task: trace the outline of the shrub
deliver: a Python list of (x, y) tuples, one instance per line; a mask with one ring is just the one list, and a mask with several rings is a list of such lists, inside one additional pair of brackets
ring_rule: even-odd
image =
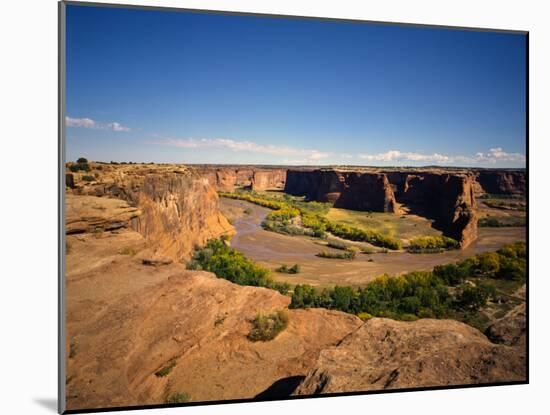
[(164, 377), (168, 375), (173, 369), (176, 365), (177, 362), (176, 359), (171, 359), (167, 364), (156, 372), (155, 371), (155, 376), (160, 377)]
[(251, 208), (248, 208), (244, 209), (243, 213), (247, 215), (250, 215), (252, 213), (252, 209)]
[(333, 241), (328, 241), (327, 246), (336, 249), (345, 250), (349, 249), (350, 246), (346, 244), (339, 241), (331, 240)]
[(366, 321), (374, 317), (370, 314), (365, 312), (361, 312), (356, 315), (361, 319), (361, 320)]
[(424, 237), (419, 237), (411, 240), (407, 249), (411, 253), (438, 252), (440, 250), (458, 249), (459, 245), (458, 241), (448, 237), (444, 236), (426, 236)]
[(95, 180), (95, 177), (90, 175), (83, 175), (82, 178), (82, 180), (90, 182)]
[(268, 341), (273, 339), (288, 326), (288, 315), (284, 310), (280, 310), (275, 313), (269, 314), (258, 313), (256, 317), (252, 321), (253, 326), (247, 338), (252, 341)]
[(300, 272), (300, 266), (297, 264), (295, 264), (291, 267), (289, 267), (285, 265), (281, 265), (283, 266), (277, 268), (275, 272), (291, 274), (296, 274)]
[(168, 404), (177, 404), (190, 402), (190, 396), (185, 393), (176, 393), (171, 395), (170, 395), (166, 398), (165, 403)]
[(322, 258), (339, 259), (350, 259), (350, 260), (355, 258), (356, 254), (354, 251), (350, 251), (339, 253), (334, 253), (326, 251), (322, 251), (315, 255)]
[(78, 158), (76, 162), (79, 164), (89, 163), (87, 162), (89, 161), (85, 158), (81, 157), (82, 158)]
[(137, 250), (133, 247), (124, 247), (119, 253), (122, 255), (126, 255), (133, 256), (137, 254)]

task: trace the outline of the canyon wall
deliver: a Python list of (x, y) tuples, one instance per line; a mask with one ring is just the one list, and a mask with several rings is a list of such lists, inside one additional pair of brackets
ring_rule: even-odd
[(334, 207), (365, 211), (396, 212), (395, 198), (389, 182), (385, 174), (366, 172), (346, 172), (334, 170), (288, 170), (284, 191), (289, 194), (299, 196), (304, 196), (309, 200), (333, 203)]
[(283, 190), (286, 177), (286, 169), (282, 168), (269, 168), (253, 166), (249, 167), (229, 166), (225, 166), (221, 167), (212, 165), (213, 166), (196, 166), (196, 169), (201, 176), (207, 178), (212, 186), (213, 186), (219, 191), (230, 192), (234, 191), (238, 188), (247, 188), (255, 191), (276, 190)]
[(507, 194), (522, 195), (526, 194), (527, 184), (526, 170), (480, 170), (476, 172), (476, 179), (484, 193), (504, 195)]
[(475, 192), (475, 179), (474, 174), (418, 172), (411, 173), (405, 172), (388, 172), (387, 176), (391, 184), (397, 202), (408, 208), (412, 212), (433, 219), (435, 227), (442, 230), (445, 234), (459, 241), (462, 247), (468, 246), (477, 236), (477, 224)]
[(219, 211), (217, 191), (209, 184), (208, 179), (200, 176), (191, 169), (176, 167), (153, 167), (144, 165), (128, 167), (122, 166), (104, 166), (94, 179), (86, 181), (81, 179), (76, 181), (72, 178), (73, 185), (72, 194), (114, 197), (125, 201), (137, 208), (144, 214), (131, 221), (132, 228), (144, 236), (149, 245), (160, 255), (166, 255), (177, 261), (189, 259), (195, 247), (202, 245), (209, 239), (232, 234), (233, 228)]
[(397, 203), (403, 204), (414, 213), (434, 219), (434, 225), (447, 235), (459, 241), (462, 247), (468, 246), (477, 236), (476, 204), (474, 194), (474, 176), (470, 174), (394, 171), (370, 171), (304, 170), (288, 170), (284, 191), (289, 194), (303, 196), (310, 200), (333, 203), (335, 207), (363, 211), (398, 212)]

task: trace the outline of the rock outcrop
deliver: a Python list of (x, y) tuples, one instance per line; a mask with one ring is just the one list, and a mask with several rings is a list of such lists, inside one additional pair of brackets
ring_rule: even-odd
[(303, 196), (310, 200), (333, 203), (334, 207), (365, 211), (396, 212), (396, 207), (394, 195), (386, 175), (372, 172), (349, 172), (333, 170), (288, 170), (284, 191), (290, 195)]
[(514, 308), (503, 317), (488, 327), (485, 333), (492, 342), (514, 346), (525, 347), (527, 330), (526, 307), (525, 303), (523, 303)]
[(468, 246), (477, 236), (477, 219), (476, 210), (477, 206), (475, 198), (474, 185), (475, 181), (473, 174), (418, 172), (411, 173), (405, 172), (390, 172), (388, 177), (394, 191), (395, 197), (398, 202), (409, 208), (411, 212), (433, 219), (435, 227), (442, 230), (446, 235), (458, 240), (462, 247)]
[[(273, 340), (266, 342), (253, 342), (246, 338), (252, 327), (251, 321), (258, 313), (286, 309), (291, 299), (271, 289), (238, 286), (207, 272), (186, 270), (184, 265), (161, 259), (151, 259), (150, 245), (142, 235), (131, 228), (131, 217), (122, 226), (98, 233), (84, 226), (84, 232), (67, 234), (66, 315), (67, 336), (66, 340), (67, 366), (66, 388), (68, 409), (140, 405), (164, 403), (169, 396), (183, 392), (195, 401), (252, 398), (268, 389), (278, 381), (304, 375), (314, 363), (322, 349), (334, 345), (362, 324), (359, 318), (345, 313), (320, 309), (310, 310), (288, 310), (289, 326)], [(110, 206), (113, 198), (71, 195), (67, 200), (69, 211), (80, 211), (73, 205)], [(123, 222), (115, 209), (105, 209), (105, 223)], [(107, 217), (108, 211), (116, 215), (112, 218)], [(163, 375), (158, 374), (160, 370), (168, 367)], [(118, 204), (127, 206), (123, 200)], [(147, 214), (145, 209), (140, 218)]]
[(523, 195), (526, 193), (527, 183), (526, 171), (522, 170), (506, 170), (496, 169), (494, 170), (480, 170), (476, 172), (476, 178), (482, 189), (485, 193), (502, 195), (506, 194), (511, 195)]
[(504, 345), (495, 345), (476, 329), (452, 320), (438, 320), (424, 319), (413, 322), (400, 322), (388, 319), (375, 318), (370, 320), (336, 346), (323, 350), (316, 364), (296, 390), (295, 395), (308, 395), (330, 393), (455, 385), (478, 384), (511, 381), (524, 381), (526, 377), (526, 363), (524, 350)]
[(247, 188), (255, 191), (276, 190), (283, 190), (286, 178), (286, 169), (282, 168), (270, 168), (254, 166), (247, 167), (229, 166), (213, 166), (197, 166), (196, 168), (200, 175), (208, 179), (211, 185), (215, 187), (217, 191), (231, 192), (239, 188)]
[(462, 247), (468, 246), (477, 236), (476, 202), (474, 195), (474, 177), (470, 174), (426, 172), (388, 171), (356, 171), (318, 170), (288, 170), (284, 193), (303, 196), (311, 200), (333, 203), (335, 207), (356, 210), (397, 213), (397, 202), (409, 207), (412, 212), (434, 219), (434, 225), (447, 235), (459, 241)]
[[(148, 244), (159, 255), (169, 256), (176, 261), (187, 260), (196, 246), (202, 245), (209, 239), (232, 234), (233, 228), (219, 211), (217, 193), (205, 178), (188, 169), (170, 166), (160, 166), (156, 167), (139, 165), (133, 166), (104, 166), (94, 181), (77, 181), (72, 193), (76, 195), (90, 195), (121, 199), (135, 209), (139, 209), (143, 214), (132, 221), (130, 226), (145, 237)], [(90, 202), (79, 199), (81, 205)]]

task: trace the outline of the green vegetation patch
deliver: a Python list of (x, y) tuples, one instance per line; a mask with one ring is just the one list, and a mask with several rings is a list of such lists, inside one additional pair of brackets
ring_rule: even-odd
[(155, 372), (155, 376), (160, 377), (164, 377), (168, 375), (173, 369), (176, 365), (177, 362), (176, 359), (171, 359), (167, 364), (157, 371)]
[(420, 236), (436, 236), (441, 234), (441, 231), (434, 229), (430, 220), (416, 215), (399, 215), (387, 212), (372, 212), (356, 211), (338, 208), (331, 208), (326, 216), (327, 219), (333, 222), (355, 227), (365, 230), (371, 230), (386, 236), (408, 240)]
[(271, 314), (258, 313), (256, 317), (252, 321), (253, 326), (247, 338), (252, 341), (268, 341), (273, 339), (288, 326), (288, 314), (285, 310), (280, 310), (275, 313)]
[(293, 266), (289, 267), (287, 265), (283, 265), (277, 268), (276, 271), (276, 272), (289, 274), (296, 274), (300, 273), (300, 268), (299, 264), (294, 264)]
[[(274, 210), (274, 212), (269, 213), (262, 224), (264, 229), (292, 235), (306, 235), (321, 238), (326, 238), (327, 231), (338, 237), (352, 241), (368, 242), (373, 245), (393, 249), (401, 249), (402, 245), (400, 240), (372, 230), (363, 229), (331, 221), (324, 217), (330, 208), (330, 203), (307, 202), (286, 195), (277, 198), (252, 192), (237, 192), (233, 193), (219, 192), (220, 196), (233, 199), (243, 200)], [(301, 220), (301, 227), (292, 221), (298, 218)]]
[(423, 236), (411, 240), (407, 248), (408, 252), (415, 253), (423, 253), (438, 252), (446, 250), (457, 249), (459, 248), (459, 243), (454, 239), (444, 236)]
[(274, 289), (284, 294), (288, 293), (290, 286), (288, 283), (279, 283), (272, 280), (269, 276), (269, 270), (256, 264), (247, 258), (241, 253), (226, 245), (223, 240), (213, 239), (208, 241), (205, 247), (196, 251), (191, 261), (187, 264), (187, 268), (193, 270), (203, 270), (212, 272), (219, 277), (240, 285), (256, 286)]
[(358, 315), (366, 313), (372, 316), (393, 318), (399, 320), (409, 320), (419, 318), (452, 318), (467, 322), (475, 320), (479, 322), (482, 318), (476, 315), (488, 302), (502, 294), (511, 295), (526, 281), (526, 246), (524, 242), (518, 242), (493, 252), (483, 253), (457, 263), (437, 266), (431, 271), (419, 271), (397, 276), (382, 275), (363, 288), (355, 288), (348, 286), (338, 286), (321, 290), (306, 284), (298, 285), (294, 288), (290, 308), (322, 307), (329, 309), (334, 309)]
[(335, 252), (323, 251), (315, 255), (322, 258), (337, 259), (344, 259), (351, 260), (355, 258), (356, 254), (354, 251), (339, 252)]

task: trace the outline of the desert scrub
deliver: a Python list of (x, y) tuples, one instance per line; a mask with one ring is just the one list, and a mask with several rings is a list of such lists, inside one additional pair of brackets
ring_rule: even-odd
[(416, 238), (410, 241), (409, 245), (407, 248), (408, 252), (413, 253), (425, 253), (438, 252), (442, 250), (447, 250), (456, 249), (459, 247), (459, 243), (454, 239), (448, 237), (442, 236), (427, 236)]
[(275, 269), (277, 270), (274, 271), (281, 273), (292, 274), (296, 274), (300, 273), (300, 266), (297, 264), (292, 265), (294, 266), (288, 267), (287, 265), (283, 265)]
[(283, 310), (280, 310), (275, 313), (271, 314), (258, 313), (256, 317), (252, 321), (253, 328), (248, 335), (248, 339), (252, 341), (268, 341), (273, 339), (288, 326), (288, 316), (287, 312)]
[(176, 365), (177, 362), (176, 359), (171, 359), (168, 363), (156, 372), (155, 371), (155, 376), (160, 377), (164, 377), (168, 375), (173, 369)]
[(191, 400), (188, 394), (184, 393), (176, 393), (168, 396), (165, 401), (166, 404), (173, 404), (186, 403), (191, 401)]
[(252, 213), (252, 209), (251, 208), (248, 208), (244, 209), (243, 213), (247, 215), (250, 215)]
[(332, 240), (327, 242), (327, 246), (331, 248), (343, 250), (347, 250), (351, 247), (349, 245), (338, 241), (337, 241)]
[(121, 255), (127, 255), (132, 256), (136, 255), (137, 251), (135, 248), (131, 247), (124, 247), (120, 252)]
[(315, 255), (322, 258), (337, 259), (347, 259), (351, 260), (355, 258), (356, 254), (354, 251), (350, 251), (335, 253), (330, 252), (326, 251), (322, 251)]

